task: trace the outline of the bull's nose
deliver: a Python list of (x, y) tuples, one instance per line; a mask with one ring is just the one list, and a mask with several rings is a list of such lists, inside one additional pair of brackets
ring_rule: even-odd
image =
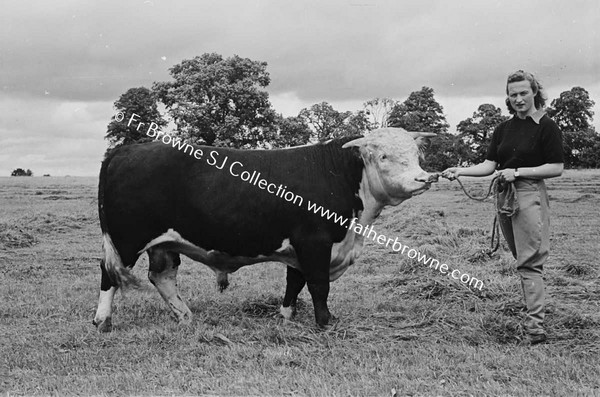
[(415, 178), (415, 181), (423, 183), (430, 183), (437, 182), (439, 177), (439, 174), (435, 173), (433, 174), (429, 174), (421, 175)]

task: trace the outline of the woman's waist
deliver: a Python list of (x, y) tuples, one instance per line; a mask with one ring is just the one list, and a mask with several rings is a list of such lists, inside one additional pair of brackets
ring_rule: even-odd
[(518, 190), (522, 189), (533, 188), (537, 189), (541, 187), (545, 187), (545, 183), (543, 179), (524, 178), (518, 177), (514, 182), (515, 187)]
[[(520, 177), (511, 182), (516, 190), (534, 190), (545, 189), (546, 187), (545, 183), (543, 179), (539, 179), (527, 178)], [(499, 179), (497, 182), (499, 190), (501, 191), (505, 191), (510, 182), (503, 180)]]
[[(525, 191), (530, 190), (528, 191), (546, 190), (546, 186), (543, 179), (539, 179), (525, 178), (519, 177), (513, 182), (514, 188), (518, 191)], [(505, 181), (503, 182), (498, 181), (499, 185), (500, 191), (504, 191), (509, 183)]]

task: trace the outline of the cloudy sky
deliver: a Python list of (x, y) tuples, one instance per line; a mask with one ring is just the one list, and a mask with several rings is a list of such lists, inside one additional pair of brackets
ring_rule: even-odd
[(600, 131), (600, 2), (596, 0), (545, 1), (483, 0), (337, 0), (333, 1), (271, 0), (168, 1), (164, 0), (97, 1), (4, 1), (0, 15), (0, 176), (7, 176), (17, 167), (32, 169), (36, 175), (96, 175), (107, 144), (104, 138), (115, 100), (128, 89), (168, 80), (168, 67), (210, 51), (228, 57), (235, 54), (268, 63), (271, 80), (268, 90), (274, 109), (286, 116), (296, 115), (303, 108), (325, 100), (341, 111), (361, 109), (364, 101), (381, 96), (403, 101), (410, 93), (426, 86), (433, 88), (453, 131), (457, 123), (471, 115), (481, 103), (492, 103), (503, 108), (505, 76), (519, 68), (534, 72), (547, 88), (550, 100), (574, 86), (583, 86), (597, 103), (595, 125)]

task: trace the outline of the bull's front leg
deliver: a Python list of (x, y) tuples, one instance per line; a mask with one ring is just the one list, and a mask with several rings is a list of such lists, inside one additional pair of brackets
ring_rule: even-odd
[(329, 272), (332, 243), (330, 242), (326, 243), (321, 240), (316, 241), (312, 239), (301, 244), (296, 248), (303, 275), (312, 298), (315, 314), (316, 321), (319, 326), (323, 328), (328, 328), (332, 323), (334, 319), (328, 308), (327, 301), (330, 289), (329, 280)]
[(313, 280), (313, 282), (308, 282), (308, 289), (312, 297), (316, 321), (319, 326), (323, 328), (328, 328), (333, 322), (334, 318), (331, 314), (328, 308), (327, 301), (330, 287), (329, 284), (328, 273), (326, 278), (319, 280)]

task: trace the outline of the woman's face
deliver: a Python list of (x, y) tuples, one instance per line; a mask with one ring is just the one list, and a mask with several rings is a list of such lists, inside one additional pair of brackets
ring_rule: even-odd
[(524, 117), (533, 114), (536, 110), (534, 102), (535, 94), (534, 94), (529, 81), (523, 81), (513, 82), (508, 84), (508, 97), (511, 105), (516, 112), (518, 116)]

